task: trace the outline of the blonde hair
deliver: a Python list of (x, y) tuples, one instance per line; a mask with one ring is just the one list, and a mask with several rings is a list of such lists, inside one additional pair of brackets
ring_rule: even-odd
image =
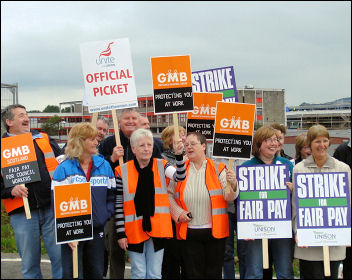
[(80, 123), (73, 126), (70, 131), (68, 137), (67, 147), (65, 149), (65, 154), (71, 159), (78, 158), (79, 161), (81, 161), (84, 150), (84, 141), (87, 139), (95, 138), (98, 133), (97, 129), (90, 123), (86, 122), (84, 123)]
[[(173, 144), (171, 142), (172, 138), (174, 135), (174, 126), (168, 126), (163, 130), (161, 134), (161, 138), (164, 148), (167, 150), (171, 149), (171, 146), (169, 145)], [(186, 130), (182, 126), (178, 126), (179, 132), (184, 132), (184, 134), (186, 134)]]
[(326, 137), (329, 139), (329, 133), (328, 131), (324, 126), (320, 125), (315, 125), (311, 127), (310, 127), (307, 133), (306, 145), (311, 148), (311, 145), (312, 141), (316, 139), (316, 138), (321, 136)]
[(265, 139), (270, 138), (274, 135), (276, 135), (278, 138), (277, 129), (274, 128), (270, 126), (262, 126), (256, 131), (253, 138), (252, 149), (252, 155), (255, 155), (253, 156), (258, 157), (260, 153), (260, 148), (262, 144), (262, 143)]
[(306, 141), (307, 135), (306, 133), (302, 133), (298, 135), (295, 140), (295, 157), (296, 159), (301, 157), (301, 151), (304, 146), (306, 146)]

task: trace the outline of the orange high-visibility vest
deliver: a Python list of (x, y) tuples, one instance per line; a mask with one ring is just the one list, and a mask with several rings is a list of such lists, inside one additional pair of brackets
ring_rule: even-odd
[[(227, 209), (228, 205), (223, 196), (223, 190), (220, 182), (218, 176), (221, 172), (226, 166), (222, 162), (216, 167), (214, 162), (211, 159), (207, 158), (207, 161), (205, 175), (206, 181), (205, 183), (210, 195), (211, 204), (212, 224), (212, 234), (214, 238), (224, 238), (229, 236), (229, 229)], [(187, 207), (184, 201), (184, 193), (187, 181), (190, 166), (190, 162), (188, 159), (185, 163), (186, 171), (186, 178), (184, 181), (178, 182), (176, 188), (174, 196), (177, 203), (180, 207), (187, 211)], [(176, 223), (176, 230), (177, 238), (180, 239), (186, 240), (187, 234), (187, 227), (188, 223)]]
[(150, 217), (151, 225), (151, 231), (147, 232), (143, 231), (142, 224), (142, 216), (137, 217), (134, 203), (134, 199), (137, 187), (138, 179), (139, 175), (133, 160), (131, 160), (121, 166), (117, 166), (115, 169), (118, 175), (122, 178), (123, 186), (123, 204), (125, 224), (125, 232), (129, 244), (137, 244), (146, 241), (151, 237), (162, 238), (172, 238), (173, 236), (170, 210), (169, 209), (169, 202), (164, 170), (167, 161), (163, 159), (158, 159), (154, 158), (152, 168), (154, 176), (155, 198), (155, 211), (154, 216)]
[[(34, 139), (38, 146), (41, 151), (43, 152), (45, 160), (45, 163), (51, 179), (55, 170), (58, 165), (58, 163), (55, 157), (55, 155), (50, 145), (49, 136), (45, 133), (40, 133), (42, 136), (42, 138), (36, 138)], [(23, 206), (23, 199), (21, 198), (16, 197), (14, 198), (3, 199), (3, 202), (6, 212), (9, 213), (14, 210)]]

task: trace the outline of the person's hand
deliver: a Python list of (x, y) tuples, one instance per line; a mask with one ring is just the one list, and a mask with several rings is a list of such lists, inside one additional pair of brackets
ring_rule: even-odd
[(78, 241), (75, 241), (67, 243), (72, 250), (73, 251), (78, 245)]
[(236, 173), (232, 170), (227, 170), (226, 168), (225, 172), (226, 170), (226, 179), (229, 184), (230, 182), (231, 187), (234, 191), (236, 190), (237, 182), (236, 177)]
[(128, 243), (127, 238), (120, 238), (122, 239), (118, 239), (118, 243), (121, 249), (124, 249), (122, 250), (127, 251), (128, 245)]
[(181, 155), (183, 153), (184, 147), (182, 140), (183, 139), (179, 139), (178, 141), (173, 143), (173, 147), (175, 147), (174, 149), (174, 153), (177, 155)]
[(191, 218), (188, 217), (187, 214), (190, 213), (185, 211), (181, 213), (178, 219), (178, 222), (181, 223), (187, 222), (187, 223), (191, 221)]
[(298, 246), (298, 238), (296, 233), (295, 236), (295, 241), (298, 247), (301, 248), (308, 248), (308, 246)]
[(243, 240), (247, 241), (254, 241), (256, 239), (247, 238)]
[(23, 185), (15, 185), (11, 191), (11, 195), (15, 197), (21, 198), (24, 197), (28, 197), (28, 188)]
[(114, 164), (118, 159), (119, 161), (119, 158), (124, 156), (124, 151), (122, 146), (121, 145), (119, 146), (115, 146), (113, 149), (113, 151), (111, 156), (111, 160)]
[(286, 182), (286, 184), (292, 194), (293, 185), (292, 182)]

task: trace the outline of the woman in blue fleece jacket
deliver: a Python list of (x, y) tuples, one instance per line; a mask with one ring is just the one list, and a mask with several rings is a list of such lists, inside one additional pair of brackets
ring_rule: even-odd
[(63, 278), (72, 278), (73, 273), (72, 269), (72, 250), (78, 245), (78, 262), (79, 278), (83, 278), (102, 279), (104, 270), (104, 225), (114, 212), (114, 205), (116, 186), (114, 175), (109, 163), (101, 155), (97, 155), (97, 148), (98, 143), (96, 139), (97, 133), (96, 128), (89, 123), (81, 123), (74, 126), (69, 133), (68, 143), (65, 151), (66, 159), (57, 168), (54, 173), (52, 183), (52, 191), (56, 186), (77, 183), (90, 182), (91, 186), (93, 230), (93, 239), (85, 241), (67, 243), (61, 246)]

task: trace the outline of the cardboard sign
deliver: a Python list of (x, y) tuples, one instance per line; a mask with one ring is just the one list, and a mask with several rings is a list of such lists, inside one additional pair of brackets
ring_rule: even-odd
[(4, 182), (6, 188), (15, 186), (16, 185), (24, 184), (39, 181), (41, 180), (35, 150), (31, 133), (23, 134), (9, 137), (1, 138), (1, 168), (3, 176)]
[(88, 105), (89, 113), (134, 107), (138, 106), (132, 61), (131, 56), (129, 39), (127, 38), (82, 43), (80, 46), (82, 69), (84, 80), (86, 99)]
[(251, 157), (252, 141), (254, 125), (255, 111), (255, 104), (235, 103), (221, 102), (217, 102), (215, 125), (215, 130), (213, 144), (213, 157), (233, 158), (248, 159)]
[(213, 139), (214, 125), (216, 113), (216, 101), (222, 101), (223, 95), (222, 93), (205, 93), (193, 92), (194, 110), (187, 114), (187, 123), (186, 128), (187, 132), (197, 131), (203, 134), (206, 138), (211, 140)]
[(347, 172), (330, 172), (328, 173), (300, 173), (294, 174), (296, 207), (297, 234), (298, 240), (298, 246), (351, 246), (351, 206), (348, 181), (348, 176)]
[(235, 80), (234, 70), (233, 66), (228, 66), (230, 67), (225, 67), (205, 70), (192, 72), (192, 76), (193, 92), (223, 92), (223, 101), (230, 102), (238, 102), (238, 95)]
[(289, 166), (280, 164), (278, 165), (270, 165), (236, 166), (236, 173), (239, 191), (239, 196), (237, 200), (238, 239), (243, 239), (250, 238), (254, 239), (273, 238), (292, 238), (291, 205), (290, 192), (286, 184), (290, 179), (289, 174)]
[(55, 186), (54, 191), (55, 222), (56, 243), (61, 244), (76, 241), (80, 241), (93, 239), (92, 209), (91, 208), (91, 190), (90, 183), (81, 183)]
[(154, 93), (153, 97), (154, 101), (154, 114), (161, 114), (183, 112), (188, 112), (193, 110), (193, 98), (192, 89), (191, 72), (190, 57), (188, 54), (183, 56), (153, 57), (151, 59), (152, 76)]

